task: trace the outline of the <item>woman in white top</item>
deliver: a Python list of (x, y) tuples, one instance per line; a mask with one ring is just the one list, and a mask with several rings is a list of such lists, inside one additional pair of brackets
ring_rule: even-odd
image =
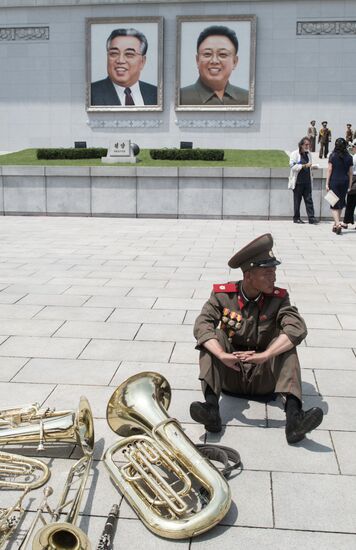
[(352, 143), (353, 167), (353, 174), (352, 185), (347, 195), (346, 210), (345, 208), (344, 220), (342, 226), (347, 228), (347, 224), (355, 224), (354, 215), (356, 204), (356, 138)]
[(306, 135), (298, 142), (298, 149), (292, 152), (290, 156), (290, 168), (291, 168), (288, 187), (293, 190), (294, 198), (294, 212), (293, 219), (294, 223), (303, 224), (304, 222), (300, 217), (300, 206), (303, 197), (309, 222), (311, 225), (317, 223), (314, 213), (314, 207), (312, 197), (312, 184), (313, 178), (312, 171), (313, 165), (310, 150), (310, 140)]

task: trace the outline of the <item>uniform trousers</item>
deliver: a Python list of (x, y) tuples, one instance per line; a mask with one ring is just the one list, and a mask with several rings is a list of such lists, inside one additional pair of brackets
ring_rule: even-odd
[(346, 207), (344, 215), (344, 223), (347, 224), (354, 224), (354, 213), (356, 205), (356, 193), (354, 194), (350, 194), (350, 192), (347, 196)]
[[(225, 365), (206, 349), (202, 347), (200, 354), (200, 373), (199, 378), (202, 383), (202, 388), (204, 395), (208, 385), (219, 398), (222, 390), (235, 394), (248, 397), (268, 395), (272, 393), (291, 394), (302, 400), (301, 376), (300, 365), (296, 349), (296, 347), (271, 359), (260, 365), (255, 365), (251, 363), (240, 363), (241, 372), (233, 370)], [(216, 333), (219, 343), (228, 354), (238, 350), (229, 341), (225, 332), (218, 329)]]
[(309, 183), (297, 183), (293, 191), (294, 205), (294, 212), (293, 219), (296, 220), (300, 219), (300, 207), (302, 198), (304, 198), (304, 202), (309, 220), (314, 218), (314, 209), (312, 197), (312, 189), (310, 181)]
[(329, 143), (328, 141), (326, 142), (320, 142), (319, 157), (320, 158), (327, 158), (329, 150)]

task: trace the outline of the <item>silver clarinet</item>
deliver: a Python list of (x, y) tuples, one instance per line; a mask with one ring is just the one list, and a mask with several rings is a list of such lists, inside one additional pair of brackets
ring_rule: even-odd
[(113, 550), (113, 541), (115, 533), (119, 512), (119, 505), (114, 504), (111, 509), (109, 513), (104, 527), (103, 532), (99, 540), (96, 550)]

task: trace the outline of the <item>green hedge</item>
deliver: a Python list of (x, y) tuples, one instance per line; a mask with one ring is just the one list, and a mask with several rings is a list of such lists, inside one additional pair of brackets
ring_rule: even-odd
[(100, 158), (107, 155), (107, 148), (42, 148), (37, 150), (37, 159), (41, 160), (42, 159), (50, 160), (53, 159), (93, 159)]
[(215, 161), (220, 161), (224, 160), (224, 150), (214, 149), (180, 149), (174, 148), (170, 149), (167, 148), (163, 149), (150, 149), (150, 155), (153, 160), (192, 160)]

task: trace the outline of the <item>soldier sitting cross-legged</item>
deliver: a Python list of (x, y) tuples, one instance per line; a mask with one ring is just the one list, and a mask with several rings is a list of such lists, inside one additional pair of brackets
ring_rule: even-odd
[(274, 286), (276, 275), (276, 266), (280, 264), (272, 252), (273, 240), (271, 234), (264, 234), (247, 245), (234, 255), (227, 264), (232, 268), (241, 268), (243, 272), (243, 281), (214, 285), (210, 298), (205, 304), (195, 323), (194, 332), (200, 352), (200, 376), (205, 402), (193, 402), (190, 407), (191, 417), (197, 422), (204, 424), (207, 431), (220, 432), (222, 427), (219, 409), (219, 399), (221, 391), (242, 397), (261, 398), (276, 392), (285, 396), (286, 428), (286, 437), (289, 444), (296, 443), (304, 438), (305, 434), (316, 428), (322, 422), (323, 412), (318, 406), (305, 411), (302, 408), (301, 373), (296, 348), (306, 336), (307, 332), (306, 326), (296, 307), (291, 306), (287, 290)]

